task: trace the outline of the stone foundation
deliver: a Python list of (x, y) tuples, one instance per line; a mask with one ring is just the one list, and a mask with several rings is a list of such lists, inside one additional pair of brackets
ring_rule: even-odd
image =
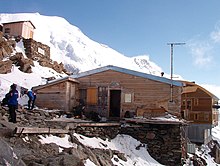
[(77, 129), (76, 127), (75, 132), (83, 135), (89, 137), (98, 137), (104, 139), (102, 140), (108, 139), (106, 138), (112, 139), (116, 137), (120, 130), (120, 124), (116, 125), (112, 125), (110, 124), (109, 126), (104, 124), (102, 125), (99, 124), (99, 126), (77, 126)]
[(139, 123), (139, 125), (135, 127), (136, 126), (128, 126), (121, 128), (120, 133), (121, 134), (125, 134), (129, 135), (143, 143), (147, 144), (147, 149), (150, 155), (156, 160), (162, 164), (172, 166), (181, 166), (181, 159), (186, 155), (182, 154), (183, 144), (182, 140), (184, 140), (181, 133), (181, 126), (176, 124), (144, 124), (140, 125)]
[(186, 145), (184, 141), (185, 139), (182, 132), (183, 125), (178, 123), (176, 124), (159, 124), (143, 123), (145, 124), (132, 125), (124, 127), (118, 126), (76, 126), (75, 132), (83, 135), (89, 137), (99, 137), (104, 139), (107, 138), (114, 138), (118, 134), (124, 134), (129, 135), (136, 139), (142, 143), (147, 144), (147, 149), (150, 155), (161, 164), (172, 166), (181, 166), (182, 158), (186, 157), (186, 153), (184, 149), (185, 149)]

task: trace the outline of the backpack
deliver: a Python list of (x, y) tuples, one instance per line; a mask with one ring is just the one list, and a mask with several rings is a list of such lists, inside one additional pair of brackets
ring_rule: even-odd
[(8, 105), (8, 102), (10, 98), (10, 93), (7, 93), (3, 99), (1, 105), (1, 106), (5, 106)]

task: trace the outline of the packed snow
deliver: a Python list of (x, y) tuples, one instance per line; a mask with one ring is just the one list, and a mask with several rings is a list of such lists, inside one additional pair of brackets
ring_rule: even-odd
[[(126, 135), (119, 135), (115, 138), (112, 140), (105, 140), (105, 141), (99, 138), (89, 138), (79, 134), (77, 134), (75, 132), (74, 136), (83, 144), (89, 147), (95, 148), (106, 149), (117, 150), (126, 155), (127, 161), (124, 161), (115, 156), (112, 159), (113, 164), (120, 166), (120, 165), (129, 166), (133, 165), (140, 166), (158, 166), (162, 165), (152, 158), (147, 151), (147, 145), (143, 145), (139, 150), (136, 150), (136, 146), (137, 148), (142, 143), (138, 141), (130, 136)], [(76, 146), (68, 142), (68, 138), (67, 134), (63, 139), (55, 136), (51, 135), (46, 137), (41, 136), (40, 139), (41, 143), (55, 143), (60, 146), (63, 147), (72, 147)], [(93, 161), (87, 160), (85, 165), (89, 166), (96, 165), (92, 162)], [(118, 163), (114, 158), (118, 158)]]

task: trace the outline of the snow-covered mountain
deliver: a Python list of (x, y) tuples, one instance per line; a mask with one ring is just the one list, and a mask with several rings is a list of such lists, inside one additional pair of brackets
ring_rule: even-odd
[(106, 45), (96, 42), (92, 40), (82, 33), (79, 28), (70, 24), (68, 21), (63, 18), (55, 16), (44, 16), (37, 13), (21, 13), (19, 14), (0, 14), (0, 23), (12, 22), (17, 21), (25, 21), (29, 20), (33, 23), (36, 28), (34, 32), (34, 40), (46, 44), (50, 47), (51, 51), (51, 59), (59, 62), (63, 62), (65, 68), (72, 69), (76, 69), (76, 68), (80, 71), (84, 71), (107, 65), (113, 65), (134, 70), (142, 72), (156, 75), (160, 75), (162, 71), (160, 67), (153, 62), (151, 62), (148, 55), (137, 56), (133, 57), (127, 57), (114, 50)]

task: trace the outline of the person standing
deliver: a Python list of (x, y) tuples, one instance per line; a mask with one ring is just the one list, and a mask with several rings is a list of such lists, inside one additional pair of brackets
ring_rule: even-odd
[(36, 96), (36, 92), (33, 90), (32, 89), (33, 99), (31, 109), (33, 109), (35, 104)]
[(10, 87), (11, 89), (9, 93), (8, 105), (9, 109), (9, 122), (17, 123), (16, 122), (16, 110), (18, 107), (18, 100), (17, 100), (19, 96), (18, 92), (16, 88), (17, 88), (17, 85), (16, 84), (12, 84)]

